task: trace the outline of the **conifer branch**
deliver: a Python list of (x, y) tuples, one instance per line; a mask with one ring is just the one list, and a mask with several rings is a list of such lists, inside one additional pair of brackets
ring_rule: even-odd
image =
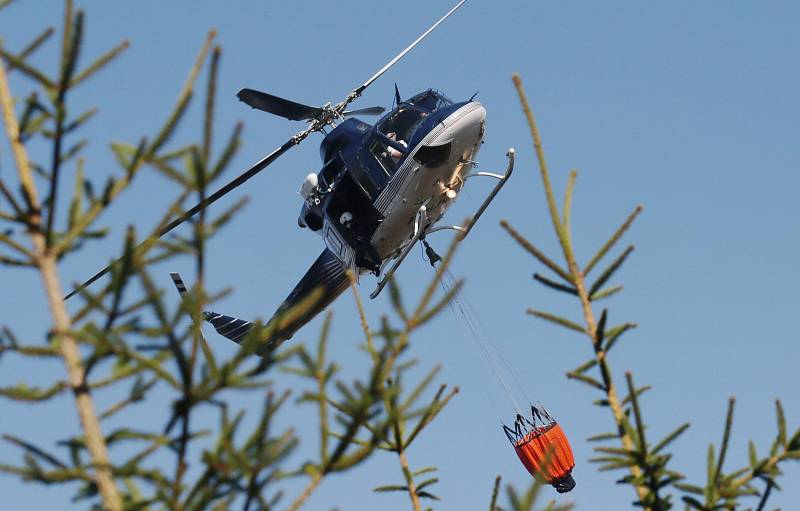
[(544, 285), (553, 289), (573, 295), (577, 296), (577, 290), (572, 286), (567, 286), (551, 280), (537, 273), (533, 273), (533, 278)]
[(719, 457), (716, 463), (714, 475), (708, 483), (718, 484), (720, 476), (727, 452), (728, 448), (733, 419), (733, 415), (735, 404), (735, 397), (729, 397), (728, 405), (728, 409), (726, 417), (722, 443), (719, 452)]
[(494, 483), (490, 502), (489, 511), (496, 511), (497, 507), (496, 505), (500, 487), (501, 481), (501, 476), (498, 475), (495, 479)]
[(95, 469), (95, 480), (102, 496), (105, 507), (112, 511), (121, 510), (122, 504), (119, 492), (112, 475), (106, 447), (88, 388), (85, 384), (80, 355), (74, 338), (67, 333), (71, 330), (71, 324), (62, 297), (54, 255), (48, 251), (45, 237), (41, 229), (38, 198), (27, 153), (19, 139), (19, 129), (5, 72), (5, 66), (0, 61), (0, 107), (3, 111), (3, 117), (7, 135), (15, 160), (19, 177), (26, 199), (32, 210), (29, 221), (33, 229), (30, 234), (32, 239), (34, 258), (40, 273), (53, 318), (55, 335), (65, 363), (69, 377), (69, 381), (74, 393), (78, 412)]
[[(671, 508), (670, 495), (662, 495), (665, 489), (671, 486), (688, 494), (681, 497), (688, 509), (706, 510), (738, 507), (740, 497), (759, 495), (751, 483), (758, 478), (767, 484), (757, 509), (763, 509), (772, 489), (777, 487), (774, 479), (780, 474), (778, 465), (787, 459), (800, 459), (800, 430), (789, 440), (782, 405), (776, 401), (777, 435), (767, 458), (759, 458), (751, 441), (749, 452), (750, 466), (728, 473), (724, 471), (733, 419), (734, 398), (730, 399), (720, 451), (716, 454), (712, 443), (707, 454), (707, 482), (705, 487), (680, 482), (684, 476), (666, 467), (672, 456), (662, 452), (690, 426), (683, 423), (651, 447), (647, 440), (647, 428), (639, 398), (650, 386), (635, 387), (631, 373), (626, 373), (628, 395), (620, 401), (612, 379), (607, 353), (624, 333), (637, 325), (626, 323), (606, 329), (607, 311), (603, 310), (599, 320), (595, 320), (591, 302), (607, 297), (621, 290), (622, 286), (603, 287), (632, 251), (634, 246), (629, 247), (607, 267), (587, 291), (585, 277), (619, 240), (643, 209), (639, 205), (580, 272), (576, 262), (569, 231), (569, 216), (574, 179), (572, 172), (568, 180), (562, 219), (558, 218), (541, 142), (519, 78), (515, 76), (514, 81), (531, 130), (553, 225), (560, 243), (568, 271), (567, 281), (573, 286), (583, 311), (585, 327), (555, 315), (529, 310), (529, 312), (564, 327), (587, 334), (593, 346), (594, 358), (566, 375), (602, 390), (606, 396), (594, 402), (600, 406), (607, 406), (611, 409), (618, 431), (594, 436), (589, 441), (606, 441), (619, 439), (621, 447), (595, 447), (600, 455), (589, 460), (601, 464), (599, 471), (625, 469), (630, 472), (618, 482), (633, 485), (639, 498), (634, 504), (647, 510), (660, 511)], [(507, 229), (515, 239), (545, 265), (551, 268), (559, 266), (529, 248), (534, 246), (511, 229)], [(572, 289), (537, 276), (537, 280), (558, 291), (573, 293)], [(510, 496), (514, 509), (519, 508), (524, 502), (513, 492)], [(596, 367), (600, 375), (599, 380), (586, 373)]]
[(572, 170), (568, 175), (567, 185), (566, 185), (562, 216), (563, 220), (565, 233), (569, 236), (571, 235), (571, 215), (572, 201), (575, 183), (577, 178), (577, 170)]
[(558, 275), (568, 283), (574, 285), (571, 275), (548, 257), (540, 250), (533, 245), (530, 241), (525, 238), (509, 224), (506, 220), (502, 220), (500, 224), (521, 246)]
[[(55, 31), (52, 27), (48, 27), (31, 41), (19, 54), (19, 58), (24, 60), (32, 54), (53, 35)], [(11, 72), (14, 67), (9, 66), (6, 72)]]
[[(602, 341), (598, 336), (597, 326), (585, 282), (585, 274), (579, 268), (571, 245), (569, 233), (565, 231), (564, 224), (559, 217), (542, 146), (541, 140), (532, 111), (528, 103), (521, 79), (517, 74), (512, 78), (528, 123), (536, 152), (541, 177), (553, 226), (562, 249), (563, 255), (568, 268), (569, 282), (575, 286), (581, 305), (586, 325), (585, 329), (571, 323), (565, 324), (561, 321), (556, 321), (574, 330), (581, 331), (587, 334), (593, 346), (608, 404), (611, 410), (618, 429), (620, 441), (624, 449), (632, 450), (634, 446), (631, 436), (625, 429), (625, 418), (602, 346)], [(644, 502), (648, 495), (648, 489), (640, 483), (634, 482), (633, 484), (640, 502)], [(633, 481), (638, 481), (642, 474), (641, 468), (634, 464), (629, 467)], [(646, 511), (652, 511), (650, 507), (645, 506)], [(627, 227), (617, 232), (624, 232)], [(609, 248), (613, 242), (609, 242)]]
[(17, 216), (16, 220), (22, 220), (25, 216), (23, 211), (19, 204), (16, 200), (14, 196), (1, 177), (0, 178), (0, 193), (6, 198), (7, 202), (11, 205), (14, 212)]
[(583, 272), (584, 277), (589, 274), (589, 273), (593, 268), (617, 242), (629, 228), (638, 215), (643, 211), (643, 205), (638, 205), (621, 226), (613, 233), (611, 237), (592, 258), (585, 266)]

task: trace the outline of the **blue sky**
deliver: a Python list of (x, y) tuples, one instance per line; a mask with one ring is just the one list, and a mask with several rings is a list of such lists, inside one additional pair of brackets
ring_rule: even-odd
[[(584, 510), (625, 508), (633, 499), (632, 489), (612, 484), (622, 474), (598, 473), (586, 461), (593, 455), (585, 438), (611, 429), (609, 411), (591, 406), (595, 393), (563, 376), (591, 355), (587, 340), (524, 315), (529, 306), (580, 319), (578, 303), (535, 285), (530, 274), (543, 270), (498, 227), (504, 217), (551, 255), (557, 254), (527, 128), (510, 80), (513, 72), (521, 74), (537, 117), (559, 198), (569, 169), (579, 169), (573, 209), (574, 239), (580, 260), (585, 261), (639, 202), (646, 209), (625, 240), (637, 249), (615, 280), (625, 284), (625, 292), (607, 302), (612, 322), (634, 321), (640, 325), (610, 357), (618, 383), (630, 369), (639, 384), (653, 384), (643, 403), (652, 439), (689, 420), (693, 427), (675, 444), (675, 466), (696, 484), (704, 479), (707, 442), (719, 444), (728, 396), (738, 397), (728, 469), (744, 465), (749, 438), (766, 450), (775, 430), (773, 399), (781, 398), (792, 430), (799, 426), (797, 314), (800, 153), (796, 127), (800, 112), (799, 34), (800, 8), (796, 2), (545, 2), (471, 0), (451, 19), (367, 91), (358, 106), (390, 105), (395, 81), (404, 97), (431, 86), (462, 100), (476, 92), (488, 110), (486, 142), (479, 156), (482, 170), (502, 169), (506, 148), (515, 146), (519, 162), (514, 176), (459, 251), (453, 272), (467, 279), (466, 292), (492, 336), (520, 374), (528, 395), (546, 404), (570, 434), (577, 457), (577, 488), (565, 498)], [(86, 153), (89, 173), (101, 179), (116, 169), (108, 141), (133, 141), (157, 128), (174, 101), (207, 30), (214, 27), (223, 50), (217, 112), (219, 145), (237, 120), (245, 121), (245, 143), (233, 167), (244, 169), (302, 127), (253, 111), (236, 101), (234, 93), (245, 85), (314, 105), (336, 100), (361, 83), (450, 7), (450, 2), (156, 2), (78, 2), (87, 12), (87, 60), (127, 37), (133, 43), (123, 57), (74, 95), (76, 108), (101, 105), (101, 113), (82, 134), (92, 141)], [(462, 387), (458, 396), (408, 454), (414, 467), (439, 466), (438, 509), (485, 509), (495, 474), (520, 486), (530, 480), (498, 428), (499, 416), (482, 391), (495, 385), (453, 314), (445, 314), (414, 339), (413, 353), (428, 367), (443, 363), (442, 381)], [(319, 238), (296, 228), (301, 178), (319, 166), (317, 139), (310, 139), (233, 195), (252, 198), (244, 212), (209, 248), (209, 286), (235, 286), (237, 292), (218, 305), (219, 311), (249, 317), (269, 316), (321, 250)], [(119, 245), (127, 223), (148, 230), (176, 189), (148, 171), (100, 221), (113, 229), (110, 239), (60, 266), (64, 283), (85, 278), (104, 264)], [(374, 495), (367, 489), (402, 479), (396, 460), (386, 454), (355, 471), (326, 480), (307, 509), (408, 508), (404, 496)], [(36, 343), (42, 338), (48, 316), (36, 275), (0, 268), (0, 321)], [(27, 435), (45, 444), (76, 429), (76, 418), (68, 397), (41, 408), (2, 403), (0, 431)], [(61, 4), (52, 1), (52, 13), (29, 0), (0, 12), (0, 36), (7, 47), (17, 51), (46, 25), (60, 24)], [(351, 376), (365, 367), (352, 298), (347, 294), (335, 303), (332, 351)], [(2, 475), (0, 493), (9, 509), (54, 507), (70, 493), (26, 485)], [(0, 383), (49, 381), (63, 374), (60, 364), (32, 365), (7, 357), (0, 364)], [(431, 276), (427, 263), (411, 256), (398, 274), (407, 298), (417, 297)], [(456, 222), (477, 206), (490, 183), (471, 183), (449, 215)], [(770, 500), (785, 510), (800, 499), (798, 466), (787, 466), (784, 490)], [(200, 109), (196, 104), (175, 138), (176, 143), (198, 137)], [(161, 420), (162, 408), (142, 406), (131, 415), (131, 421)], [(366, 306), (373, 322), (388, 309), (388, 298), (380, 297)], [(321, 323), (315, 320), (291, 341), (313, 343)], [(309, 410), (292, 410), (279, 420), (299, 427)], [(56, 53), (52, 44), (35, 61), (52, 70)], [(209, 334), (219, 354), (231, 354), (236, 347)], [(0, 149), (3, 176), (13, 174), (5, 142)], [(185, 260), (163, 271), (178, 270), (190, 275), (192, 262)], [(250, 408), (261, 401), (256, 396), (240, 398), (235, 405)], [(0, 457), (3, 462), (19, 459), (3, 442)], [(11, 85), (18, 94), (29, 86), (16, 76)], [(365, 276), (362, 287), (365, 296), (375, 283)]]

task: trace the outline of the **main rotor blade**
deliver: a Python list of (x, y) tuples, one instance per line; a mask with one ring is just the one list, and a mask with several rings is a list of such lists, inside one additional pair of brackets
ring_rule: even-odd
[(451, 15), (467, 1), (465, 0), (460, 0), (455, 6), (413, 42), (385, 65), (377, 72), (365, 82), (353, 91), (353, 99), (358, 96), (370, 85), (411, 50), (435, 29), (446, 19)]
[(302, 104), (282, 98), (263, 92), (247, 88), (244, 88), (237, 93), (237, 98), (253, 108), (257, 109), (295, 121), (314, 119), (322, 112), (322, 108)]
[(377, 106), (373, 107), (370, 107), (348, 111), (343, 112), (343, 117), (349, 117), (359, 115), (379, 115), (386, 111), (384, 107)]
[[(293, 137), (281, 146), (258, 162), (249, 169), (197, 204), (169, 223), (158, 232), (143, 241), (134, 248), (134, 252), (162, 237), (190, 218), (254, 176), (273, 162), (291, 148), (301, 142), (310, 132), (306, 130)], [(120, 258), (108, 265), (82, 284), (71, 291), (63, 300), (67, 300), (108, 273), (113, 265), (122, 259)]]

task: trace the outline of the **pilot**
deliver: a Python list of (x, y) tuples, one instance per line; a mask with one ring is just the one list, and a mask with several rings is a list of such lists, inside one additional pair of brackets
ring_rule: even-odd
[[(393, 158), (394, 162), (398, 162), (402, 157), (404, 153), (390, 145), (387, 145), (387, 151), (388, 155)], [(407, 147), (407, 143), (401, 139), (402, 140), (397, 140), (395, 131), (387, 133), (387, 138), (396, 142), (404, 147)]]
[(351, 224), (353, 217), (353, 216), (349, 211), (345, 211), (340, 217), (339, 221), (343, 226), (349, 228)]

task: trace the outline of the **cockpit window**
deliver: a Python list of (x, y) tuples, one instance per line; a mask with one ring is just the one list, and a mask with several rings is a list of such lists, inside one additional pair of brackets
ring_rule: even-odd
[(453, 102), (442, 94), (433, 90), (429, 90), (416, 95), (407, 102), (431, 112), (443, 107), (449, 106), (453, 104)]
[(377, 127), (380, 132), (387, 136), (393, 136), (399, 142), (401, 141), (406, 142), (411, 139), (417, 128), (428, 114), (428, 112), (417, 108), (401, 106), (397, 111), (380, 122)]
[[(451, 100), (434, 90), (428, 90), (417, 95), (406, 101), (400, 103), (400, 106), (377, 123), (376, 127), (377, 135), (371, 141), (368, 146), (369, 151), (374, 157), (379, 166), (381, 176), (375, 175), (371, 179), (379, 181), (386, 179), (394, 173), (407, 152), (402, 148), (407, 148), (417, 129), (424, 121), (428, 115), (439, 109), (454, 104)], [(383, 184), (376, 182), (381, 189)], [(388, 143), (389, 138), (395, 143)], [(373, 164), (368, 167), (376, 166)]]
[(322, 169), (319, 174), (320, 181), (319, 183), (320, 189), (325, 190), (332, 186), (336, 178), (340, 173), (343, 167), (341, 159), (331, 159)]

